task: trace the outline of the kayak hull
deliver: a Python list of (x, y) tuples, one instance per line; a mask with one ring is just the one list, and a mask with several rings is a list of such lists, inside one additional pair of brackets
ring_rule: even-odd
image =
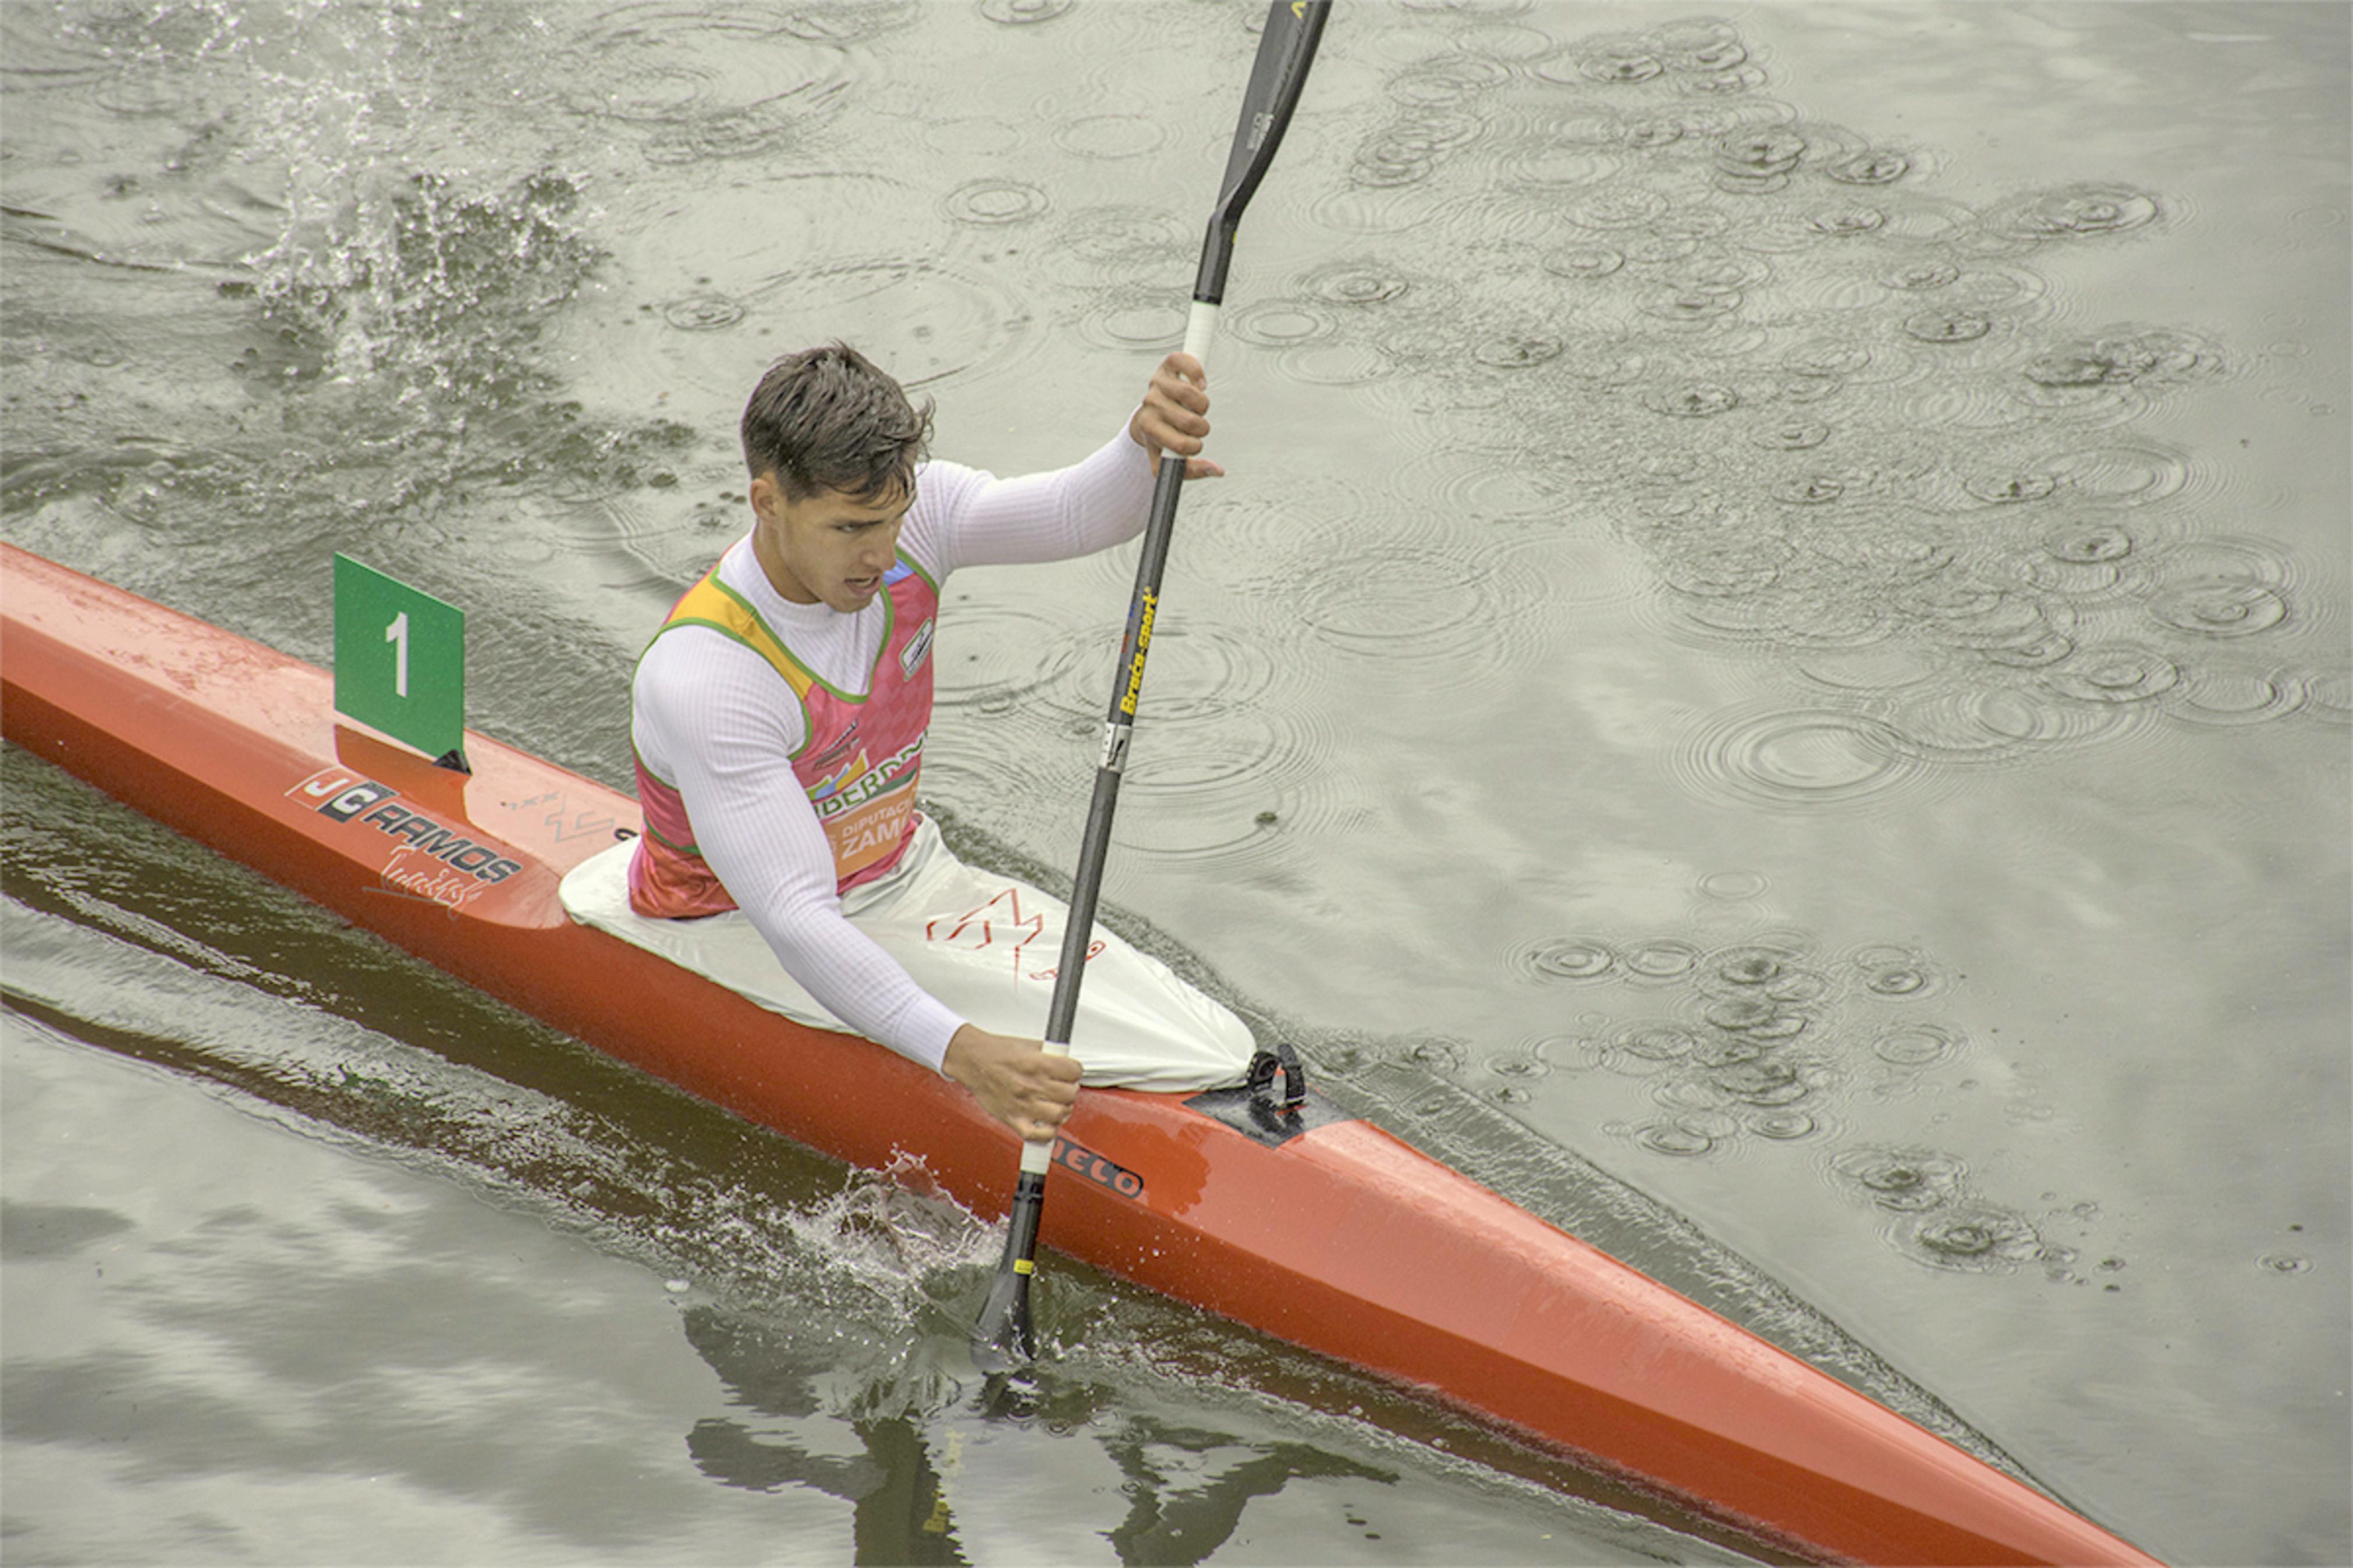
[[(2144, 1563), (2155, 1561), (2051, 1500), (1358, 1120), (1326, 1116), (1280, 1140), (1253, 1136), (1179, 1097), (1105, 1089), (1083, 1092), (1057, 1153), (1041, 1236), (1045, 1246), (1298, 1345), (1432, 1392), (1778, 1549), (1822, 1560), (1912, 1563)], [(849, 1163), (877, 1169), (913, 1153), (943, 1190), (981, 1215), (1004, 1213), (1018, 1145), (958, 1088), (871, 1043), (797, 1025), (669, 962), (570, 921), (557, 898), (563, 873), (641, 825), (630, 798), (478, 733), (468, 736), (469, 774), (444, 768), (337, 717), (327, 672), (11, 547), (1, 545), (0, 714), (7, 739), (534, 1016), (730, 1110)]]

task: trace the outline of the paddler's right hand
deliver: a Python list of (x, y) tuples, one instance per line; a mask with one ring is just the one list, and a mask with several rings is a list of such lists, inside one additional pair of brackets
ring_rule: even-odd
[(989, 1033), (966, 1023), (952, 1037), (943, 1064), (944, 1076), (970, 1089), (982, 1107), (1029, 1142), (1047, 1142), (1059, 1130), (1075, 1104), (1082, 1068), (1077, 1058), (1046, 1052), (1040, 1040)]

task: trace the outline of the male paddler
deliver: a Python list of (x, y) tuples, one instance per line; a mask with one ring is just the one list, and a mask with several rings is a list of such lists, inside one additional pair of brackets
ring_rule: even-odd
[(1010, 479), (925, 457), (932, 414), (860, 353), (838, 343), (790, 354), (761, 379), (741, 420), (753, 526), (680, 601), (640, 659), (633, 685), (633, 737), (646, 829), (628, 866), (628, 904), (636, 916), (674, 921), (740, 910), (791, 978), (835, 1020), (957, 1081), (1025, 1140), (1050, 1137), (1072, 1110), (1082, 1078), (1081, 1060), (1043, 1051), (1039, 1039), (984, 1027), (928, 989), (845, 911), (845, 895), (864, 907), (946, 853), (914, 803), (932, 700), (932, 647), (944, 580), (962, 566), (1060, 560), (1109, 548), (1141, 532), (1162, 452), (1181, 456), (1189, 479), (1223, 473), (1200, 453), (1209, 430), (1205, 371), (1192, 356), (1173, 353), (1157, 366), (1124, 430), (1071, 468)]

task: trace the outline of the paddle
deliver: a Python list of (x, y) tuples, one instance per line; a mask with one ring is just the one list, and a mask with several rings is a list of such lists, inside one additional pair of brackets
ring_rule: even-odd
[[(1161, 580), (1187, 464), (1181, 457), (1166, 453), (1159, 468), (1114, 685), (1046, 1027), (1046, 1050), (1067, 1054), (1114, 811), (1152, 635)], [(1270, 7), (1218, 201), (1208, 226), (1183, 348), (1204, 363), (1222, 299), (1235, 232), (1241, 214), (1271, 163), (1297, 102), (1327, 15), (1331, 0), (1275, 0)], [(1052, 1142), (1025, 1142), (1002, 1261), (972, 1334), (976, 1361), (994, 1371), (1033, 1358), (1029, 1289)]]

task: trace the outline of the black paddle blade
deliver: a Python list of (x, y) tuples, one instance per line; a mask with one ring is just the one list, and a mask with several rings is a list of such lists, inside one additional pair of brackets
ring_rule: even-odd
[(972, 1332), (972, 1351), (975, 1366), (985, 1374), (997, 1374), (1018, 1370), (1034, 1361), (1034, 1344), (1029, 1314), (1030, 1273), (1009, 1267), (998, 1270)]
[(1030, 1290), (1037, 1234), (1042, 1210), (1044, 1175), (1024, 1170), (1018, 1180), (1008, 1222), (1005, 1251), (971, 1334), (975, 1364), (985, 1373), (1001, 1373), (1023, 1366), (1035, 1358), (1030, 1313)]
[(1299, 100), (1330, 8), (1331, 0), (1272, 0), (1265, 24), (1217, 204), (1210, 222), (1193, 298), (1213, 303), (1221, 301), (1238, 221), (1272, 160)]

